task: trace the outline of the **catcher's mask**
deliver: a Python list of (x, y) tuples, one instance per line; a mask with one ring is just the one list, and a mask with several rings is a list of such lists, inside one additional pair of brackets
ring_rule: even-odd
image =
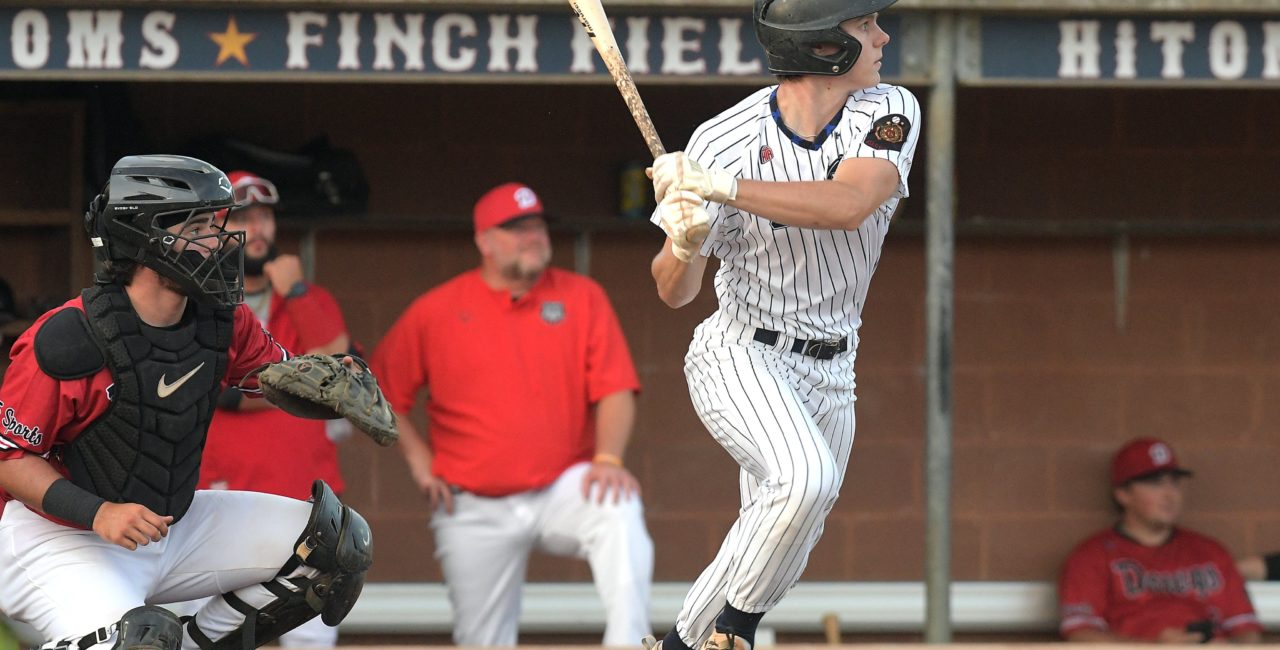
[(225, 174), (208, 163), (192, 158), (173, 155), (141, 155), (122, 158), (113, 167), (106, 188), (91, 202), (85, 217), (85, 224), (97, 259), (102, 262), (141, 264), (176, 282), (184, 294), (196, 300), (219, 306), (234, 306), (243, 299), (243, 231), (225, 231), (226, 209), (235, 204), (232, 188)]
[[(854, 38), (839, 27), (845, 21), (877, 13), (894, 4), (898, 0), (754, 0), (754, 19), (757, 38), (767, 53), (769, 72), (781, 75), (800, 75), (807, 74), (837, 76), (846, 73), (855, 63), (862, 51), (862, 45)], [(837, 51), (828, 55), (819, 55), (813, 50), (820, 45), (834, 45)]]

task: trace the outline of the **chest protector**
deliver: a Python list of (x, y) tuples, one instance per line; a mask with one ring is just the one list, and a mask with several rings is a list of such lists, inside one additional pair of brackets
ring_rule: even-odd
[(234, 324), (234, 309), (218, 309), (191, 301), (181, 323), (171, 328), (156, 328), (143, 324), (120, 285), (106, 284), (86, 289), (82, 295), (91, 335), (103, 352), (114, 383), (114, 395), (107, 412), (79, 435), (64, 451), (64, 460), (73, 483), (114, 503), (140, 503), (159, 515), (173, 515), (175, 524), (189, 508), (198, 480), (203, 447), (227, 365)]

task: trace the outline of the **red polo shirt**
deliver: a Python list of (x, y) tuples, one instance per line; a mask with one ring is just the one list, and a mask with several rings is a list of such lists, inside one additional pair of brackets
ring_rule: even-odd
[(382, 340), (374, 354), (372, 368), (394, 411), (408, 414), (420, 389), (427, 385), (428, 440), (434, 452), (433, 471), (450, 484), (483, 496), (501, 496), (548, 486), (570, 465), (594, 456), (595, 434), (592, 406), (603, 397), (622, 390), (638, 391), (639, 383), (621, 328), (602, 288), (589, 278), (559, 269), (549, 269), (527, 294), (513, 301), (509, 292), (490, 289), (477, 270), (467, 272), (433, 289), (414, 301)]

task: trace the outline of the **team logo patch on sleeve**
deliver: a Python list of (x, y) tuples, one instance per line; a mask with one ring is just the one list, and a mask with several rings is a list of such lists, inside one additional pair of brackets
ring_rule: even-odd
[(759, 151), (759, 161), (761, 165), (769, 163), (773, 158), (773, 151), (769, 145), (763, 145)]
[[(12, 407), (6, 407), (3, 401), (0, 401), (0, 413), (2, 417), (0, 421), (0, 429), (15, 438), (20, 438), (33, 446), (38, 446), (42, 443), (44, 436), (39, 425), (31, 426), (25, 424), (17, 419), (15, 411)], [(5, 440), (9, 447), (13, 445), (9, 441)]]
[(881, 118), (875, 122), (865, 140), (866, 145), (877, 150), (885, 150), (900, 151), (911, 129), (911, 124), (907, 118), (900, 114), (892, 114)]

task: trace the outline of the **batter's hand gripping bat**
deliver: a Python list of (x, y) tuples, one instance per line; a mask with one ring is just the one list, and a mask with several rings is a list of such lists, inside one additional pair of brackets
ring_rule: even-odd
[[(628, 68), (618, 48), (615, 38), (600, 0), (569, 0), (570, 5), (604, 62), (645, 141), (651, 154), (655, 159), (667, 152), (654, 126)], [(706, 237), (710, 228), (705, 224), (700, 224), (691, 228), (687, 235), (690, 242), (701, 243)]]

